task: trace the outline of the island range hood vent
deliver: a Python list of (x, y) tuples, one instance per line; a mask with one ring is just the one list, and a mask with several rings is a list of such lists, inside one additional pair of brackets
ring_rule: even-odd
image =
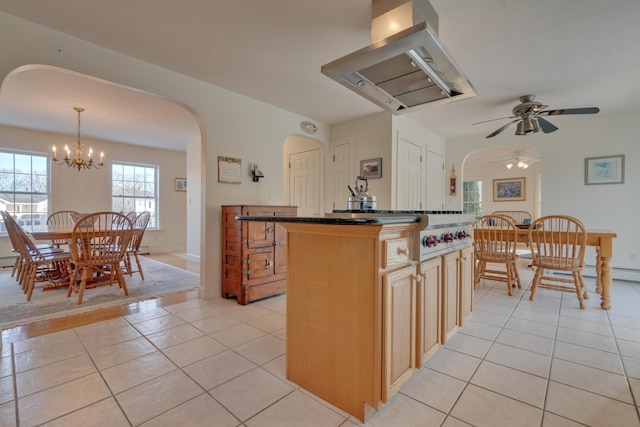
[(322, 66), (321, 72), (388, 111), (396, 114), (410, 111), (420, 106), (437, 104), (474, 97), (476, 93), (471, 83), (455, 62), (438, 37), (438, 15), (426, 0), (372, 0), (372, 44), (368, 46)]

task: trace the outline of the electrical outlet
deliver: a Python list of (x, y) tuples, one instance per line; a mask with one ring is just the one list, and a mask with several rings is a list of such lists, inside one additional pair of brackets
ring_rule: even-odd
[(274, 192), (269, 192), (268, 195), (268, 200), (271, 201), (275, 201), (276, 199), (276, 193)]

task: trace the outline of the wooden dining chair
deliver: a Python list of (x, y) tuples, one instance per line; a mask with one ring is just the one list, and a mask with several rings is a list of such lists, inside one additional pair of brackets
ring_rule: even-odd
[[(571, 216), (559, 215), (540, 217), (531, 223), (528, 236), (532, 254), (532, 264), (535, 269), (535, 274), (532, 282), (530, 300), (533, 300), (538, 287), (567, 292), (576, 292), (579, 301), (580, 309), (584, 308), (584, 299), (589, 299), (582, 274), (587, 236), (586, 228), (579, 220)], [(547, 274), (546, 270), (570, 273), (571, 278), (555, 275)], [(565, 284), (574, 284), (569, 287)]]
[(78, 280), (72, 280), (68, 292), (68, 298), (75, 291), (78, 295), (78, 304), (81, 304), (85, 290), (99, 286), (117, 284), (123, 289), (124, 293), (128, 296), (128, 291), (121, 267), (121, 263), (126, 249), (130, 244), (133, 226), (131, 222), (125, 215), (114, 212), (97, 212), (80, 217), (74, 226), (70, 243), (73, 269), (73, 276)]
[[(73, 219), (72, 215), (78, 214), (78, 212), (70, 210), (62, 210), (51, 213), (48, 217), (47, 220), (47, 225), (65, 225), (72, 226), (75, 222)], [(62, 239), (55, 239), (51, 242), (58, 247), (67, 244), (66, 240)]]
[[(131, 242), (125, 251), (123, 259), (123, 273), (131, 276), (134, 272), (138, 272), (144, 281), (144, 275), (138, 254), (142, 240), (150, 219), (150, 212), (145, 211), (137, 215), (133, 224), (133, 229)], [(131, 258), (133, 255), (137, 266), (137, 270), (132, 270), (132, 262)]]
[[(522, 288), (516, 262), (518, 257), (516, 252), (518, 240), (516, 223), (510, 218), (502, 215), (485, 215), (473, 225), (473, 240), (475, 257), (477, 261), (474, 282), (474, 286), (478, 284), (481, 279), (493, 280), (507, 283), (508, 295), (512, 296), (512, 287)], [(487, 267), (487, 264), (503, 264), (506, 268), (502, 270)]]
[(36, 287), (36, 283), (41, 283), (38, 287), (49, 288), (64, 286), (69, 283), (70, 267), (69, 262), (71, 258), (70, 253), (59, 250), (45, 251), (41, 251), (38, 247), (29, 237), (14, 219), (6, 211), (1, 212), (13, 249), (18, 252), (20, 259), (20, 266), (17, 278), (18, 282), (22, 287), (23, 292), (27, 294), (27, 301), (30, 301), (33, 291)]

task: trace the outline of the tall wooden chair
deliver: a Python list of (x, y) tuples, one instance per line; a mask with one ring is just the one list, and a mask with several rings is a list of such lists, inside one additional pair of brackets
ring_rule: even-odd
[(80, 217), (75, 223), (70, 244), (73, 268), (73, 277), (79, 277), (79, 280), (72, 280), (68, 292), (68, 298), (75, 291), (78, 295), (78, 304), (81, 304), (85, 289), (116, 283), (124, 290), (125, 295), (128, 295), (128, 289), (120, 266), (126, 249), (130, 244), (133, 226), (130, 220), (124, 215), (114, 212), (97, 212)]
[[(532, 254), (532, 265), (536, 269), (531, 288), (530, 300), (533, 300), (538, 287), (569, 292), (576, 292), (581, 309), (585, 308), (583, 299), (589, 299), (582, 274), (587, 235), (584, 225), (575, 217), (560, 215), (542, 217), (532, 222), (528, 235)], [(546, 274), (545, 270), (567, 272), (571, 274), (571, 278)], [(567, 282), (574, 286), (566, 286)]]
[[(516, 224), (511, 218), (501, 215), (486, 215), (474, 224), (473, 233), (474, 250), (477, 263), (475, 275), (475, 286), (482, 279), (494, 280), (507, 283), (508, 295), (512, 296), (512, 287), (522, 288), (516, 262), (517, 258), (516, 250), (518, 241)], [(486, 267), (488, 263), (493, 264), (504, 264), (505, 270), (500, 270)]]
[[(77, 214), (77, 211), (67, 210), (61, 210), (50, 214), (47, 220), (47, 225), (67, 225), (72, 226), (74, 223), (74, 221), (71, 214)], [(51, 241), (55, 246), (59, 247), (62, 245), (66, 245), (66, 240), (59, 239)]]
[[(123, 260), (123, 273), (131, 276), (134, 272), (138, 272), (144, 281), (144, 275), (138, 255), (144, 234), (150, 219), (150, 212), (145, 211), (137, 215), (133, 224), (133, 230), (131, 242), (125, 252)], [(137, 270), (132, 270), (132, 262), (131, 257), (134, 256), (137, 266)]]
[(46, 288), (50, 288), (67, 285), (69, 281), (70, 269), (70, 253), (59, 250), (55, 251), (41, 251), (12, 217), (6, 212), (2, 210), (1, 214), (5, 223), (14, 250), (18, 252), (20, 259), (20, 267), (18, 273), (17, 280), (22, 285), (23, 292), (27, 294), (27, 301), (30, 301), (33, 291), (36, 287), (36, 283), (42, 283), (41, 287)]

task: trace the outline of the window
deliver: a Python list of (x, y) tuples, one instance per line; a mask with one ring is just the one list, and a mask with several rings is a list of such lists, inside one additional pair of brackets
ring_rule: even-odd
[(463, 184), (463, 213), (473, 214), (476, 216), (482, 216), (482, 181), (465, 181)]
[[(33, 153), (1, 149), (0, 154), (0, 210), (6, 210), (15, 218), (20, 225), (36, 228), (46, 226), (46, 222), (50, 208), (50, 188), (49, 169), (50, 159), (48, 155), (40, 155)], [(4, 223), (0, 220), (0, 232), (7, 233)]]
[(144, 211), (150, 212), (150, 217), (148, 228), (158, 228), (157, 210), (158, 204), (158, 166), (124, 163), (113, 162), (112, 167), (112, 211), (128, 213), (134, 211), (138, 214)]

